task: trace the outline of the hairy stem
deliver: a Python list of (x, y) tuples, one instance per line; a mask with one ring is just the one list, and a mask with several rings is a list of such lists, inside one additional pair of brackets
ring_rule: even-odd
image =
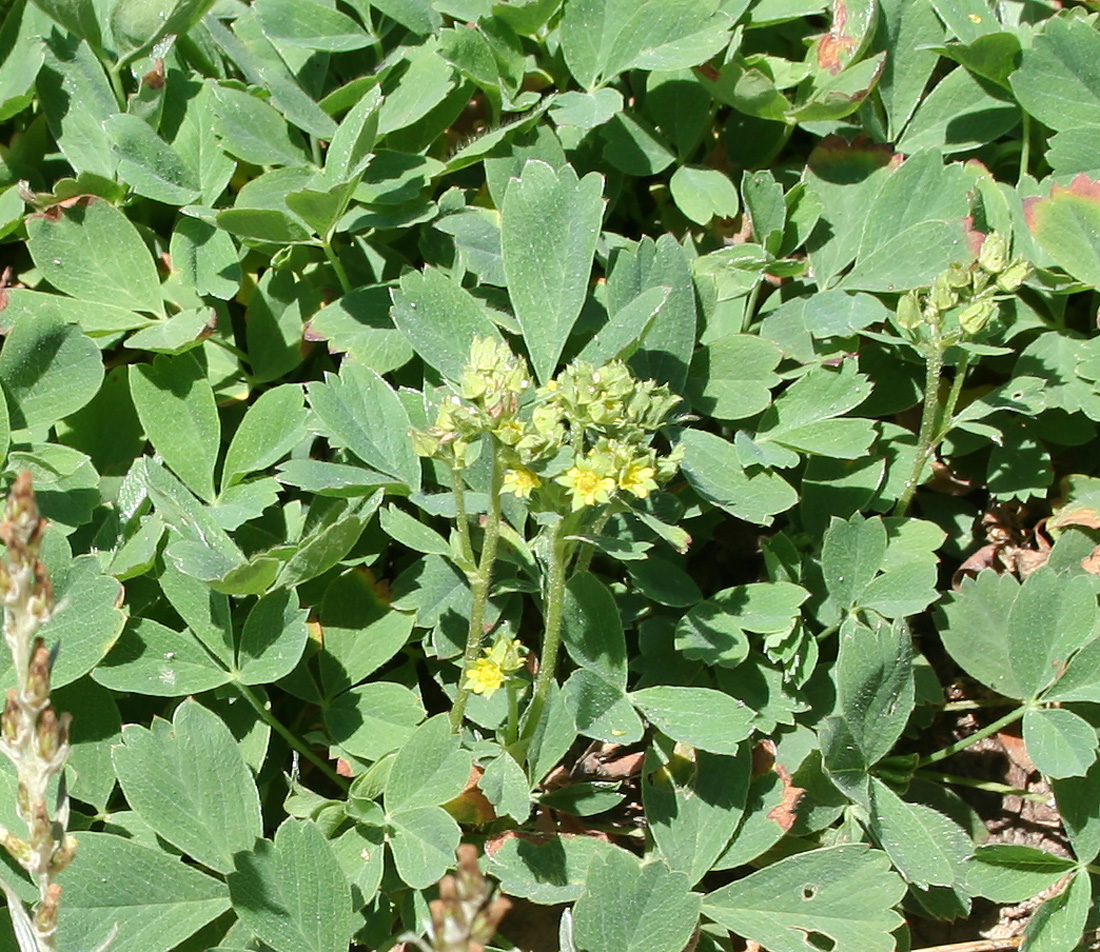
[[(461, 726), (470, 691), (465, 685), (463, 675), (477, 661), (484, 635), (484, 618), (488, 600), (500, 534), (501, 512), (501, 490), (504, 469), (495, 437), (489, 436), (492, 446), (492, 472), (484, 535), (480, 559), (477, 564), (477, 571), (471, 583), (472, 601), (467, 638), (462, 663), (458, 692), (450, 714), (452, 730), (457, 732)], [(465, 544), (469, 545), (468, 524)], [(463, 495), (456, 491), (456, 499)], [(462, 522), (465, 515), (463, 504)]]
[(943, 366), (943, 346), (937, 339), (925, 352), (926, 369), (923, 407), (916, 451), (911, 468), (902, 493), (893, 511), (894, 516), (904, 516), (921, 481), (926, 463), (931, 456), (936, 446), (936, 428), (940, 415), (939, 382)]
[(563, 537), (562, 526), (560, 521), (555, 527), (551, 541), (545, 600), (544, 622), (545, 626), (541, 656), (532, 701), (527, 713), (525, 735), (529, 739), (536, 731), (545, 708), (551, 685), (555, 680), (557, 662), (561, 641), (561, 627), (566, 577), (567, 547)]

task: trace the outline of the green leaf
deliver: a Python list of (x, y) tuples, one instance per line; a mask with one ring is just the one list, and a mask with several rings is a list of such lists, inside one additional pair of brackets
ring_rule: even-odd
[(779, 384), (781, 378), (774, 371), (782, 359), (782, 351), (772, 342), (754, 335), (728, 334), (698, 349), (692, 361), (688, 382), (688, 391), (694, 405), (698, 410), (722, 420), (737, 420), (752, 416), (766, 409), (771, 402), (771, 390)]
[(296, 384), (284, 384), (263, 392), (249, 408), (237, 428), (227, 451), (222, 472), (222, 489), (234, 485), (247, 475), (265, 470), (277, 462), (305, 439), (307, 416), (302, 388)]
[(453, 554), (450, 544), (438, 532), (394, 505), (390, 505), (379, 512), (379, 525), (387, 536), (414, 551), (448, 557)]
[(1091, 639), (1092, 617), (1095, 612), (1095, 595), (1084, 576), (1066, 577), (1045, 568), (1034, 573), (1021, 585), (1008, 575), (1000, 576), (990, 571), (980, 573), (976, 579), (964, 581), (958, 592), (949, 593), (941, 604), (942, 618), (940, 636), (949, 653), (969, 674), (1000, 693), (1020, 700), (1036, 697), (1055, 680), (1072, 653)]
[(403, 335), (394, 325), (388, 312), (390, 288), (381, 286), (359, 288), (316, 312), (309, 320), (309, 337), (327, 339), (330, 351), (346, 352), (358, 361), (381, 375), (404, 365), (414, 357), (414, 351)]
[(215, 131), (224, 149), (239, 159), (257, 165), (301, 166), (307, 164), (307, 158), (301, 143), (289, 130), (285, 119), (273, 106), (251, 94), (231, 87), (212, 86), (216, 115)]
[(207, 691), (231, 682), (231, 675), (211, 658), (210, 654), (190, 633), (174, 631), (151, 619), (143, 618), (127, 626), (106, 660), (95, 668), (93, 676), (97, 682), (114, 691), (162, 697), (176, 697)]
[(1076, 126), (1095, 126), (1100, 120), (1100, 93), (1097, 84), (1097, 63), (1100, 56), (1100, 38), (1091, 25), (1074, 17), (1052, 17), (1044, 22), (1044, 29), (1036, 33), (1030, 48), (1022, 50), (1020, 66), (1009, 78), (1012, 90), (1025, 110), (1045, 125), (1057, 131)]
[(695, 66), (711, 58), (728, 44), (731, 21), (719, 9), (719, 0), (572, 0), (566, 5), (561, 26), (561, 45), (569, 69), (581, 85), (589, 90), (629, 69), (674, 70)]
[(319, 661), (321, 680), (328, 696), (362, 681), (394, 656), (409, 639), (415, 619), (413, 615), (389, 609), (371, 583), (371, 579), (359, 571), (349, 571), (337, 577), (327, 588), (320, 609), (320, 619), (324, 633), (324, 649)]
[(360, 49), (370, 43), (371, 38), (354, 20), (333, 8), (311, 0), (260, 0), (252, 8), (264, 32), (271, 40), (291, 46), (333, 52), (340, 52)]
[(97, 949), (117, 927), (117, 934), (109, 946), (115, 952), (145, 952), (158, 945), (173, 948), (230, 907), (224, 884), (158, 849), (153, 849), (122, 837), (105, 833), (81, 832), (80, 841), (81, 864), (72, 864), (65, 879), (65, 900), (61, 905), (58, 930), (66, 950)]
[(1079, 947), (1091, 907), (1092, 890), (1090, 876), (1080, 871), (1060, 893), (1044, 902), (1033, 914), (1025, 929), (1025, 942), (1029, 952), (1072, 952)]
[(41, 273), (56, 289), (86, 301), (163, 315), (160, 286), (153, 258), (137, 230), (120, 210), (102, 200), (88, 195), (74, 204), (27, 218), (28, 248)]
[(893, 909), (905, 892), (905, 884), (890, 870), (886, 854), (853, 844), (817, 849), (791, 856), (705, 896), (702, 913), (735, 933), (759, 942), (773, 952), (805, 952), (806, 947), (862, 950), (866, 952), (890, 952), (896, 947), (892, 933), (903, 921)]
[[(771, 451), (771, 444), (777, 444), (789, 451), (846, 459), (857, 459), (867, 453), (878, 434), (870, 420), (849, 418), (834, 419), (861, 403), (871, 392), (870, 380), (856, 370), (855, 361), (845, 361), (837, 371), (821, 366), (810, 371), (790, 386), (762, 416), (755, 441)], [(775, 465), (790, 466), (798, 462), (794, 453), (780, 450)]]
[(608, 320), (585, 346), (576, 359), (587, 361), (597, 367), (613, 359), (620, 358), (628, 359), (646, 336), (649, 328), (669, 297), (671, 288), (655, 287), (644, 291), (621, 309), (610, 315)]
[(94, 0), (35, 0), (35, 4), (55, 21), (77, 37), (98, 44), (101, 40), (101, 35), (98, 14)]
[(692, 221), (700, 225), (707, 225), (713, 217), (732, 218), (739, 212), (740, 204), (738, 193), (730, 179), (718, 170), (700, 166), (683, 165), (676, 168), (669, 181), (670, 192), (678, 208)]
[(170, 604), (210, 653), (227, 667), (231, 666), (235, 657), (235, 648), (230, 602), (225, 595), (213, 591), (203, 582), (181, 571), (170, 564), (166, 564), (158, 579), (161, 590)]
[(604, 87), (589, 93), (572, 90), (561, 93), (557, 96), (550, 108), (550, 116), (557, 125), (572, 125), (586, 131), (602, 125), (623, 109), (623, 95), (613, 88)]
[[(55, 34), (46, 43), (45, 60), (36, 82), (36, 90), (51, 133), (64, 157), (78, 173), (84, 172), (110, 179), (114, 177), (117, 161), (101, 122), (119, 108), (103, 67), (86, 41), (76, 43), (70, 37), (62, 38)], [(75, 7), (66, 0), (50, 0), (50, 8), (81, 9), (94, 18), (93, 3), (83, 0)]]
[(556, 170), (542, 161), (526, 162), (519, 178), (509, 186), (502, 208), (502, 250), (510, 297), (528, 349), (535, 374), (542, 383), (551, 378), (585, 299), (603, 212), (603, 178), (594, 172), (580, 179), (568, 164)]
[(457, 823), (445, 810), (435, 806), (426, 806), (400, 812), (390, 818), (389, 841), (398, 874), (403, 882), (415, 889), (426, 889), (435, 884), (455, 862), (455, 852), (461, 839), (461, 831)]
[(309, 634), (306, 622), (308, 610), (298, 608), (298, 598), (289, 590), (284, 589), (262, 597), (252, 608), (243, 625), (238, 653), (239, 681), (247, 686), (274, 682), (287, 675), (295, 668), (305, 649)]
[(442, 714), (426, 720), (401, 747), (390, 771), (385, 791), (384, 802), (387, 812), (392, 814), (413, 809), (441, 804), (451, 800), (461, 792), (470, 776), (471, 762), (469, 753), (461, 749), (460, 738), (451, 731), (448, 715)]
[(613, 844), (590, 836), (554, 834), (539, 842), (520, 837), (507, 838), (488, 858), (489, 869), (500, 880), (503, 891), (509, 895), (528, 899), (535, 903), (549, 905), (576, 901), (583, 893), (588, 881), (587, 871), (594, 859), (618, 850)]
[(402, 685), (384, 681), (372, 681), (338, 696), (325, 710), (323, 716), (325, 725), (334, 741), (352, 754), (370, 761), (378, 760), (395, 749), (404, 745), (424, 716), (424, 709), (416, 694)]
[(403, 334), (418, 356), (450, 380), (458, 381), (468, 360), (470, 344), (477, 338), (502, 338), (484, 304), (438, 269), (427, 267), (421, 272), (411, 271), (402, 276), (397, 287), (392, 290), (393, 305), (390, 312), (394, 324)]
[(1100, 285), (1100, 238), (1097, 230), (1100, 225), (1100, 184), (1083, 173), (1076, 176), (1068, 187), (1053, 183), (1048, 198), (1027, 198), (1024, 207), (1028, 228), (1042, 249), (1060, 267), (1074, 278), (1091, 285)]
[(200, 294), (228, 300), (236, 295), (241, 284), (240, 254), (235, 244), (227, 233), (207, 221), (182, 216), (177, 220), (172, 236), (169, 250), (173, 269), (182, 273), (184, 281), (191, 285)]
[(33, 320), (21, 319), (6, 337), (0, 356), (0, 379), (10, 420), (7, 430), (51, 425), (81, 409), (97, 394), (104, 377), (103, 364), (95, 344), (76, 327), (63, 322), (61, 318), (46, 311), (35, 315)]
[(773, 516), (795, 505), (798, 500), (795, 490), (779, 475), (761, 468), (745, 466), (733, 444), (712, 433), (691, 429), (682, 434), (681, 443), (686, 453), (682, 468), (690, 484), (702, 497), (737, 517), (763, 525), (769, 525)]
[(348, 449), (369, 466), (394, 477), (414, 491), (420, 488), (421, 474), (420, 462), (414, 452), (408, 434), (410, 422), (404, 407), (395, 393), (377, 373), (353, 361), (344, 361), (338, 375), (326, 374), (324, 382), (314, 382), (306, 386), (310, 405), (322, 425), (324, 433), (334, 444)]
[(1082, 863), (1092, 863), (1100, 852), (1100, 790), (1096, 783), (1100, 777), (1100, 764), (1094, 762), (1083, 777), (1071, 777), (1057, 780), (1053, 783), (1058, 809), (1076, 857)]
[(93, 555), (83, 555), (63, 564), (46, 554), (46, 561), (52, 576), (57, 607), (56, 613), (43, 633), (49, 646), (61, 645), (52, 677), (53, 686), (61, 686), (74, 681), (93, 669), (107, 654), (121, 634), (127, 617), (121, 608), (124, 598), (124, 592), (117, 580), (102, 573), (98, 559)]
[(648, 327), (645, 338), (629, 360), (632, 372), (641, 379), (654, 379), (659, 383), (667, 383), (673, 392), (682, 392), (695, 344), (697, 315), (694, 285), (686, 252), (671, 235), (665, 234), (655, 242), (649, 238), (642, 239), (635, 249), (622, 249), (615, 257), (605, 290), (608, 307), (616, 312), (647, 289), (657, 287), (670, 288), (668, 298)]
[(684, 948), (697, 924), (700, 906), (699, 896), (691, 892), (689, 878), (684, 873), (671, 871), (661, 862), (651, 862), (643, 865), (632, 854), (617, 849), (593, 860), (589, 868), (585, 890), (574, 906), (574, 933), (580, 946), (589, 952), (679, 952)]
[(599, 132), (605, 143), (602, 155), (613, 168), (632, 176), (643, 177), (657, 175), (669, 166), (675, 158), (670, 147), (648, 122), (626, 113), (618, 113)]
[(270, 93), (271, 101), (281, 114), (301, 130), (324, 140), (331, 140), (337, 125), (303, 87), (297, 76), (291, 71), (280, 53), (263, 34), (253, 12), (249, 11), (234, 20), (232, 32), (216, 18), (207, 18), (204, 28), (251, 84)]
[(592, 574), (588, 572), (574, 575), (567, 584), (562, 612), (562, 638), (569, 655), (576, 664), (598, 675), (604, 680), (625, 689), (627, 681), (627, 648), (618, 608), (609, 589)]
[(116, 785), (116, 775), (112, 763), (112, 750), (121, 740), (121, 717), (115, 700), (109, 691), (85, 677), (68, 686), (54, 689), (51, 694), (51, 701), (58, 710), (73, 714), (71, 734), (72, 749), (68, 762), (68, 791), (77, 799), (104, 811)]
[(127, 114), (114, 114), (104, 121), (103, 126), (110, 140), (112, 149), (119, 158), (119, 173), (123, 180), (142, 196), (171, 205), (183, 205), (199, 199), (200, 189), (197, 173), (188, 167), (173, 147), (159, 137), (149, 124), (136, 116)]
[[(743, 746), (736, 757), (719, 756), (700, 751), (695, 752), (694, 765), (674, 758), (669, 764), (659, 764), (652, 755), (647, 759), (642, 788), (648, 825), (662, 857), (670, 868), (687, 874), (690, 884), (696, 884), (724, 851), (744, 816), (752, 769), (748, 746)], [(684, 767), (692, 768), (686, 777), (679, 773)]]
[(274, 842), (259, 840), (251, 851), (235, 855), (235, 871), (229, 874), (227, 881), (235, 912), (250, 932), (277, 952), (345, 952), (356, 926), (352, 908), (350, 886), (327, 840), (314, 822), (287, 818), (275, 833)]
[(936, 275), (954, 261), (967, 261), (971, 256), (965, 245), (963, 219), (968, 213), (967, 191), (971, 181), (959, 165), (944, 166), (939, 149), (929, 149), (911, 156), (887, 177), (863, 215), (864, 224), (855, 267), (842, 282), (847, 290), (890, 291), (930, 284)]
[(234, 853), (248, 849), (262, 832), (259, 797), (251, 774), (242, 757), (237, 742), (220, 718), (190, 698), (177, 707), (171, 723), (154, 717), (151, 730), (129, 724), (123, 731), (123, 743), (113, 750), (114, 765), (128, 803), (156, 833), (201, 864), (224, 874), (234, 868)]
[(572, 673), (562, 688), (563, 702), (571, 717), (577, 733), (610, 743), (627, 744), (638, 742), (644, 734), (643, 725), (629, 700), (624, 687), (617, 683), (609, 681), (597, 672), (582, 668)]
[(947, 75), (921, 103), (898, 146), (906, 155), (932, 147), (949, 154), (973, 150), (998, 139), (1020, 122), (1020, 107), (1012, 100), (990, 94), (988, 82), (983, 84), (966, 69), (959, 67)]
[(220, 423), (213, 392), (203, 367), (191, 353), (176, 356), (158, 355), (152, 364), (139, 364), (131, 366), (130, 387), (137, 414), (153, 446), (184, 484), (204, 500), (212, 501), (215, 495), (213, 473), (220, 441)]
[(380, 489), (368, 498), (329, 507), (325, 516), (310, 535), (300, 541), (295, 551), (283, 565), (276, 580), (279, 586), (291, 587), (318, 576), (327, 571), (344, 558), (356, 543), (381, 503), (383, 493)]
[(1096, 729), (1080, 716), (1065, 708), (1028, 709), (1023, 718), (1023, 736), (1028, 755), (1039, 770), (1053, 779), (1085, 775), (1096, 760), (1098, 742)]
[(886, 851), (895, 867), (907, 881), (923, 889), (931, 885), (951, 886), (959, 879), (962, 865), (970, 853), (969, 839), (961, 828), (942, 814), (923, 804), (904, 802), (879, 779), (871, 778), (871, 814), (869, 827), (879, 845)]
[(733, 756), (738, 753), (741, 742), (752, 734), (754, 713), (745, 703), (722, 692), (706, 688), (657, 685), (632, 692), (629, 698), (654, 726), (672, 738), (705, 751)]
[(360, 176), (371, 160), (371, 154), (377, 137), (378, 121), (378, 110), (382, 99), (380, 87), (375, 86), (365, 93), (343, 118), (326, 151), (324, 172), (326, 180), (338, 182), (351, 182)]
[(161, 38), (171, 34), (186, 34), (205, 14), (214, 5), (214, 0), (117, 0), (111, 11), (110, 20), (111, 32), (117, 45), (120, 56), (134, 57), (140, 51), (151, 49)]
[(835, 675), (838, 705), (847, 725), (867, 764), (875, 764), (890, 752), (904, 730), (914, 705), (914, 690), (912, 636), (903, 618), (890, 623), (877, 618), (870, 627), (850, 615), (841, 628), (838, 660)]
[(967, 875), (967, 882), (972, 892), (998, 903), (1014, 904), (1032, 898), (1055, 884), (1074, 868), (1073, 861), (1037, 848), (1020, 844), (993, 844), (977, 847)]

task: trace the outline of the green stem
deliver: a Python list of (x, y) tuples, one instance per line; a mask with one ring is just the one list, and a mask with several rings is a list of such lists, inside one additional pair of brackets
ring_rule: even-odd
[[(578, 558), (575, 572), (579, 574), (588, 571), (595, 551), (595, 546), (591, 544), (586, 544)], [(604, 529), (612, 514), (611, 507), (605, 507), (601, 514), (592, 525), (589, 532), (592, 536), (598, 536)]]
[(501, 490), (504, 470), (495, 438), (490, 434), (492, 449), (492, 470), (488, 508), (481, 554), (476, 573), (471, 583), (472, 601), (466, 644), (463, 656), (458, 691), (450, 716), (452, 730), (457, 733), (461, 726), (470, 691), (464, 684), (464, 674), (477, 661), (484, 636), (484, 618), (488, 600), (500, 534), (501, 512)]
[(561, 627), (566, 577), (566, 544), (563, 537), (562, 527), (563, 523), (559, 522), (554, 529), (551, 542), (544, 616), (544, 634), (538, 674), (531, 703), (528, 709), (524, 733), (527, 739), (534, 735), (546, 705), (551, 685), (555, 680), (557, 662), (561, 641)]
[(120, 110), (125, 112), (126, 108), (126, 98), (120, 75), (122, 67), (121, 62), (112, 67), (107, 65), (102, 55), (99, 58), (104, 67), (108, 77), (110, 85), (118, 103)]
[(1020, 706), (982, 729), (939, 751), (921, 758), (917, 765), (918, 769), (946, 759), (968, 748), (979, 741), (995, 734), (1022, 717), (1027, 709), (1027, 706)]
[(955, 408), (958, 402), (965, 379), (970, 357), (969, 353), (964, 351), (955, 368), (955, 375), (951, 387), (939, 418), (940, 425), (936, 435), (933, 448), (938, 447), (954, 427), (956, 421), (954, 419)]
[(243, 697), (250, 703), (262, 720), (266, 723), (296, 751), (316, 767), (327, 777), (339, 786), (342, 790), (347, 791), (349, 785), (347, 780), (339, 775), (329, 763), (319, 757), (305, 744), (276, 718), (247, 685), (237, 682), (236, 687)]
[(1031, 116), (1025, 111), (1022, 113), (1021, 146), (1017, 184), (1020, 182), (1024, 175), (1028, 174), (1030, 162)]
[(939, 417), (940, 404), (939, 397), (939, 381), (943, 366), (943, 347), (941, 341), (935, 340), (925, 352), (926, 367), (925, 388), (921, 422), (918, 437), (918, 443), (912, 466), (901, 495), (893, 511), (893, 516), (904, 516), (921, 481), (925, 465), (935, 448), (936, 427)]
[(333, 248), (330, 238), (327, 237), (321, 240), (321, 245), (328, 260), (335, 273), (343, 291), (346, 295), (354, 289), (343, 266)]
[(518, 737), (519, 711), (519, 685), (515, 677), (509, 677), (506, 683), (508, 710), (505, 733), (505, 747), (511, 747), (516, 741)]
[(452, 482), (456, 513), (456, 528), (458, 532), (461, 552), (466, 564), (463, 568), (464, 572), (468, 573), (474, 564), (474, 557), (467, 512), (465, 502), (465, 490), (461, 468), (452, 467)]
[(1037, 802), (1045, 802), (1049, 797), (1005, 784), (932, 771), (921, 770), (919, 776), (945, 784), (966, 786), (988, 792), (1006, 795), (1012, 795)]
[(993, 707), (1003, 707), (1017, 704), (1013, 700), (1005, 698), (994, 698), (990, 699), (964, 700), (948, 702), (944, 704), (942, 710), (947, 711), (972, 710)]

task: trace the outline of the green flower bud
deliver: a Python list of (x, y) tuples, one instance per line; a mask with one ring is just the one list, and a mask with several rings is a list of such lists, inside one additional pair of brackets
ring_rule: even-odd
[(947, 273), (941, 273), (936, 279), (928, 295), (928, 302), (935, 310), (942, 313), (954, 307), (958, 302), (958, 294), (949, 282)]
[(997, 277), (996, 283), (998, 288), (1007, 293), (1015, 293), (1031, 274), (1031, 263), (1024, 259), (1016, 259), (1004, 270)]
[(924, 319), (921, 309), (919, 292), (910, 289), (898, 302), (896, 310), (896, 318), (898, 325), (904, 329), (912, 330), (921, 325)]
[(997, 311), (997, 304), (991, 298), (984, 298), (973, 302), (962, 310), (958, 317), (959, 325), (966, 334), (974, 335), (980, 332)]
[(1008, 244), (1005, 238), (997, 232), (993, 232), (986, 237), (979, 252), (978, 263), (986, 271), (991, 274), (1000, 274), (1008, 265)]
[(970, 284), (971, 278), (970, 269), (958, 263), (951, 263), (944, 273), (944, 281), (950, 287), (956, 289), (961, 289), (966, 287)]

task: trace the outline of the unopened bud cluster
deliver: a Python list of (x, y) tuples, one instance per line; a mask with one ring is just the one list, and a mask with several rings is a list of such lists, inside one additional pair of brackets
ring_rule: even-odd
[(927, 291), (910, 290), (899, 302), (896, 314), (897, 323), (906, 330), (915, 331), (922, 327), (934, 328), (942, 336), (952, 336), (945, 326), (949, 315), (957, 324), (956, 337), (972, 337), (980, 333), (997, 313), (999, 300), (1003, 295), (1014, 294), (1031, 273), (1031, 264), (1021, 257), (1011, 258), (1007, 240), (996, 231), (984, 238), (978, 257), (969, 267), (954, 263), (938, 276)]
[(430, 902), (429, 906), (432, 922), (432, 952), (483, 952), (495, 934), (500, 922), (511, 905), (511, 901), (502, 895), (492, 898), (493, 888), (478, 868), (478, 850), (471, 843), (458, 846), (458, 866), (454, 874), (445, 876), (439, 883), (439, 898)]
[(40, 897), (33, 921), (40, 951), (53, 949), (61, 887), (52, 881), (72, 860), (78, 842), (64, 831), (69, 802), (62, 791), (57, 818), (51, 818), (46, 802), (50, 783), (63, 769), (70, 753), (69, 730), (71, 715), (58, 713), (50, 703), (53, 656), (36, 632), (52, 617), (54, 599), (49, 574), (40, 556), (43, 531), (47, 524), (38, 511), (29, 472), (18, 476), (10, 493), (0, 531), (0, 538), (7, 550), (6, 560), (0, 560), (0, 588), (4, 609), (4, 638), (12, 655), (17, 687), (9, 690), (0, 721), (0, 749), (16, 766), (18, 781), (17, 812), (28, 828), (25, 838), (0, 827), (0, 842), (38, 884)]
[(443, 459), (458, 469), (465, 465), (469, 446), (487, 433), (496, 440), (505, 466), (503, 490), (521, 498), (537, 500), (541, 509), (577, 509), (609, 502), (619, 492), (642, 500), (676, 472), (681, 456), (675, 451), (661, 456), (652, 445), (653, 438), (679, 400), (663, 385), (635, 379), (621, 361), (615, 359), (598, 368), (580, 359), (532, 394), (527, 366), (505, 343), (484, 339), (475, 341), (458, 392), (440, 408), (435, 426), (426, 432), (413, 432), (414, 445), (420, 455)]

